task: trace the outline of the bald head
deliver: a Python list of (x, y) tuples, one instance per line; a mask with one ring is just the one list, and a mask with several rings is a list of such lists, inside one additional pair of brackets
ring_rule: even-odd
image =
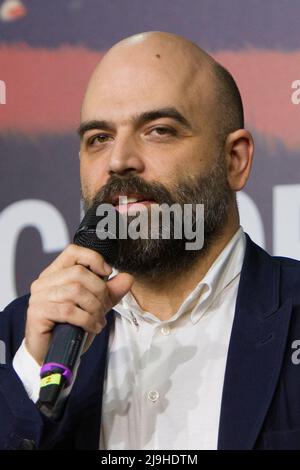
[(152, 59), (158, 61), (162, 61), (167, 65), (175, 66), (179, 65), (181, 69), (183, 64), (188, 69), (197, 71), (194, 66), (199, 67), (213, 65), (215, 62), (213, 58), (194, 43), (180, 36), (174, 34), (158, 31), (141, 33), (124, 39), (113, 46), (104, 56), (103, 60), (109, 59), (120, 54), (136, 54), (145, 57), (145, 54), (148, 60)]
[(176, 94), (181, 97), (182, 112), (190, 105), (190, 112), (194, 114), (201, 110), (202, 120), (199, 124), (203, 126), (203, 119), (212, 128), (219, 141), (223, 142), (229, 133), (244, 127), (243, 108), (239, 91), (232, 77), (227, 70), (218, 63), (208, 54), (194, 43), (180, 36), (164, 32), (146, 32), (129, 37), (114, 45), (105, 55), (95, 69), (89, 83), (82, 107), (82, 120), (90, 115), (90, 110), (95, 104), (95, 97), (100, 96), (105, 100), (114, 99), (118, 104), (121, 111), (124, 104), (123, 99), (146, 105), (147, 99), (151, 97), (160, 104), (168, 92), (171, 99)]

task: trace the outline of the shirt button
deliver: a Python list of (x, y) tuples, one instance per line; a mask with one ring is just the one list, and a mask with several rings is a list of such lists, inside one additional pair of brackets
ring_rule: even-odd
[(170, 328), (167, 326), (163, 327), (162, 326), (161, 331), (160, 329), (162, 335), (167, 336), (170, 334)]
[(159, 395), (158, 391), (152, 390), (153, 391), (149, 391), (148, 396), (148, 400), (149, 400), (154, 403), (158, 400), (159, 396)]

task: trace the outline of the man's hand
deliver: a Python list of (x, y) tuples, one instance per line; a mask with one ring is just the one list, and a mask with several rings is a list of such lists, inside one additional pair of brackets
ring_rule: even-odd
[(105, 314), (130, 290), (133, 282), (133, 277), (125, 273), (120, 273), (106, 283), (101, 277), (111, 274), (111, 267), (107, 265), (101, 255), (90, 249), (71, 244), (55, 259), (53, 263), (40, 274), (39, 278), (31, 284), (31, 295), (27, 312), (27, 318), (25, 336), (25, 344), (28, 351), (41, 366), (50, 345), (53, 327), (58, 323), (67, 323), (82, 327), (89, 335), (86, 343), (85, 350), (90, 346), (96, 334), (100, 333), (106, 324)]

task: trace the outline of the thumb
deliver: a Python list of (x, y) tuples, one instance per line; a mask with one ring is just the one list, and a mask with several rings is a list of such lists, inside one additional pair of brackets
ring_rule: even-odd
[(118, 273), (118, 274), (106, 283), (106, 284), (110, 298), (112, 302), (112, 306), (113, 306), (118, 303), (125, 294), (129, 291), (132, 286), (134, 279), (130, 274), (126, 273)]

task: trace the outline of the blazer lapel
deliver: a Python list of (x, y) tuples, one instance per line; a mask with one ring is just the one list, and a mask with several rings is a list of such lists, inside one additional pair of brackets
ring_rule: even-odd
[(106, 368), (106, 361), (108, 348), (109, 336), (110, 331), (114, 323), (114, 317), (115, 313), (112, 309), (106, 316), (107, 322), (107, 326), (100, 335), (96, 337), (92, 345), (89, 350), (83, 358), (78, 373), (82, 380), (75, 381), (74, 388), (74, 394), (70, 394), (70, 402), (72, 399), (71, 409), (75, 410), (77, 416), (81, 416), (78, 425), (78, 429), (76, 435), (76, 449), (99, 449), (101, 421), (103, 388)]
[(250, 449), (254, 446), (272, 399), (278, 379), (284, 354), (292, 306), (290, 299), (279, 308), (280, 278), (280, 264), (250, 240), (248, 236), (244, 263), (242, 269), (237, 299), (235, 317), (230, 341), (224, 383), (219, 430), (218, 449)]

